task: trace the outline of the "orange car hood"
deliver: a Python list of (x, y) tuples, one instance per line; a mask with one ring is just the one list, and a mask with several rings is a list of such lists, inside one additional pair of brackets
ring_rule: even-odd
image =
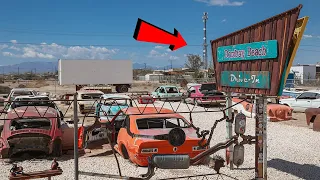
[[(168, 134), (170, 132), (171, 128), (167, 128), (165, 129), (147, 129), (139, 130), (139, 134), (144, 135), (148, 135), (152, 136), (155, 135)], [(196, 132), (197, 131), (192, 128), (181, 128), (185, 133), (186, 135), (186, 139), (198, 139)], [(145, 139), (144, 137), (143, 139)]]

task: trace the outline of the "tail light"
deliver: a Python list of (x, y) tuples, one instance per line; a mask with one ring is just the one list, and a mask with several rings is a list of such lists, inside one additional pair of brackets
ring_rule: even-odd
[(156, 148), (144, 148), (146, 149), (142, 149), (141, 152), (142, 153), (157, 153), (158, 151), (158, 149)]
[(82, 149), (83, 145), (83, 142), (84, 138), (83, 140), (84, 132), (84, 128), (82, 125), (78, 130), (78, 148), (81, 149)]
[(207, 149), (206, 147), (194, 146), (192, 147), (192, 151), (201, 151)]

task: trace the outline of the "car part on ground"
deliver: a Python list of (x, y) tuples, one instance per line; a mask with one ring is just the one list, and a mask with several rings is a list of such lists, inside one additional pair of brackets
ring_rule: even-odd
[(35, 179), (48, 177), (50, 179), (54, 176), (61, 175), (63, 172), (55, 158), (52, 163), (51, 168), (48, 170), (32, 172), (27, 172), (29, 173), (24, 172), (24, 170), (22, 166), (17, 166), (17, 164), (13, 164), (13, 166), (10, 171), (10, 174), (9, 179), (12, 180), (18, 180), (31, 179)]

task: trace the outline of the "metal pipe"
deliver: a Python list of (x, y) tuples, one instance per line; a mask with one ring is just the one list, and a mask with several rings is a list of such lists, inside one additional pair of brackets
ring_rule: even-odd
[(79, 176), (78, 165), (78, 111), (77, 113), (78, 108), (77, 97), (77, 93), (75, 93), (74, 96), (74, 105), (73, 103), (74, 111), (74, 116), (73, 114), (74, 122), (74, 177), (75, 175), (74, 179), (77, 180), (78, 180)]
[(198, 162), (204, 158), (213, 154), (220, 150), (230, 146), (238, 141), (238, 137), (237, 136), (233, 136), (231, 139), (223, 143), (219, 143), (203, 152), (194, 157), (190, 159), (190, 165), (194, 165), (198, 163)]
[[(227, 135), (226, 140), (230, 140), (232, 138), (232, 134), (233, 130), (232, 123), (227, 121), (226, 120), (226, 125)], [(230, 169), (232, 170), (234, 169), (233, 164), (233, 146), (229, 146), (226, 150), (230, 153)], [(232, 105), (232, 98), (229, 97), (227, 98), (226, 107), (231, 107)], [(226, 113), (229, 118), (232, 116), (232, 110), (233, 109), (229, 108)], [(229, 92), (228, 91), (227, 96), (231, 96), (231, 92)], [(226, 155), (227, 157), (227, 153), (226, 151)]]

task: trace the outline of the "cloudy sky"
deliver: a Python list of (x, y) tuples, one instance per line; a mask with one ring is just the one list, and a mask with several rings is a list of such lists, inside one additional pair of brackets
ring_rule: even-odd
[[(320, 23), (317, 19), (320, 15), (318, 8), (320, 4), (319, 0), (306, 0), (302, 1), (294, 0), (273, 0), (263, 1), (249, 0), (242, 1), (236, 0), (163, 0), (159, 1), (141, 0), (96, 0), (92, 1), (86, 0), (69, 1), (57, 0), (53, 1), (45, 0), (22, 1), (16, 0), (2, 1), (0, 8), (0, 65), (14, 64), (27, 61), (56, 61), (60, 58), (65, 59), (129, 59), (137, 63), (146, 63), (151, 66), (162, 66), (170, 64), (170, 60), (177, 65), (183, 65), (186, 59), (185, 55), (190, 53), (202, 55), (203, 29), (202, 14), (207, 11), (209, 15), (207, 27), (208, 40), (212, 40), (292, 8), (303, 2), (303, 7), (300, 16), (310, 16), (309, 23), (294, 63), (314, 63), (320, 61)], [(150, 43), (138, 42), (132, 37), (138, 17), (172, 33), (175, 27), (187, 42), (187, 46), (172, 52), (167, 45), (161, 45)]]

